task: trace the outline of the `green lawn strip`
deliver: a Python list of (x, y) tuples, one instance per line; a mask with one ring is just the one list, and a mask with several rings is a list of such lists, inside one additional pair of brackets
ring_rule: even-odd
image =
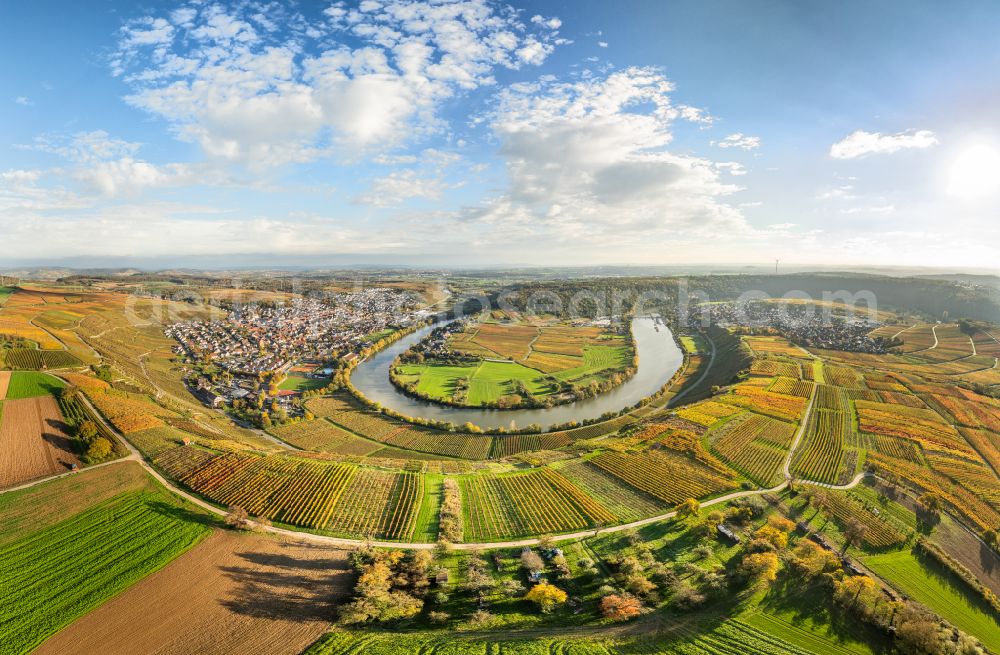
[(875, 652), (864, 643), (853, 641), (835, 641), (821, 632), (830, 630), (828, 625), (809, 620), (796, 621), (793, 617), (756, 610), (740, 615), (739, 620), (768, 634), (781, 639), (789, 643), (812, 652), (833, 655), (863, 654), (869, 655)]
[(953, 575), (936, 566), (921, 561), (909, 550), (865, 557), (864, 564), (899, 590), (926, 606), (954, 625), (980, 639), (986, 647), (995, 652), (1000, 652), (1000, 622), (988, 613), (981, 603), (976, 602), (960, 580), (955, 579)]
[(437, 540), (438, 535), (440, 507), (442, 499), (444, 475), (427, 473), (423, 475), (424, 493), (417, 518), (412, 539), (418, 542), (432, 542)]
[(47, 374), (25, 371), (16, 371), (11, 374), (6, 400), (15, 400), (53, 395), (60, 389), (66, 386), (64, 382)]
[(314, 378), (298, 376), (287, 376), (279, 385), (277, 389), (289, 391), (309, 391), (324, 388), (330, 384), (329, 378)]
[(142, 491), (122, 494), (60, 523), (45, 528), (0, 548), (0, 585), (3, 601), (0, 605), (0, 655), (28, 652), (64, 626), (93, 609), (147, 575), (159, 569), (209, 534), (208, 519), (159, 492)]

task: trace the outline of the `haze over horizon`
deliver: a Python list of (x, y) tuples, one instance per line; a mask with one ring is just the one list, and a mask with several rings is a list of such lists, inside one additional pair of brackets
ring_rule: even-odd
[(248, 261), (406, 264), (416, 266), (496, 266), (671, 265), (781, 261), (786, 266), (922, 266), (996, 271), (1000, 240), (1000, 120), (995, 111), (1000, 79), (1000, 10), (995, 3), (970, 1), (943, 15), (932, 2), (844, 3), (824, 7), (785, 2), (630, 2), (624, 7), (598, 2), (380, 1), (303, 3), (224, 2), (63, 4), (52, 0), (6, 6), (0, 15), (0, 53), (11, 63), (0, 87), (0, 266), (34, 262), (218, 262), (219, 267)]

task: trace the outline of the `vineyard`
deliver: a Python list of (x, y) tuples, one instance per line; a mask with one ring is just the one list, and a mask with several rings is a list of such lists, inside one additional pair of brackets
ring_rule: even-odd
[(82, 362), (76, 357), (68, 352), (60, 350), (43, 350), (24, 348), (0, 351), (0, 365), (17, 370), (39, 370), (48, 369), (71, 368), (82, 366)]
[(230, 452), (222, 455), (191, 447), (180, 447), (163, 452), (153, 461), (169, 474), (197, 492), (224, 506), (240, 506), (252, 515), (292, 525), (356, 536), (370, 536), (389, 539), (407, 539), (412, 533), (423, 496), (421, 475), (409, 472), (393, 472), (357, 467), (350, 464), (314, 461), (280, 456), (263, 457), (255, 454)]
[(591, 459), (591, 463), (632, 486), (669, 504), (677, 504), (688, 498), (700, 498), (730, 490), (736, 486), (734, 477), (724, 476), (688, 459), (665, 452), (647, 451), (639, 453), (604, 452)]
[(800, 367), (797, 363), (774, 359), (757, 359), (753, 361), (750, 369), (751, 375), (771, 378), (780, 376), (797, 379), (800, 377), (801, 371)]
[(463, 523), (467, 540), (488, 541), (526, 535), (562, 532), (616, 522), (616, 517), (563, 476), (547, 467), (521, 474), (499, 475), (483, 474), (460, 479), (462, 496), (465, 500)]
[(782, 356), (796, 358), (809, 358), (809, 355), (804, 350), (785, 339), (780, 337), (758, 337), (746, 336), (744, 339), (747, 345), (756, 353), (764, 355)]
[(721, 403), (706, 401), (680, 409), (676, 414), (680, 417), (706, 427), (710, 427), (724, 418), (731, 416), (740, 412), (738, 408)]
[(745, 413), (710, 434), (709, 438), (712, 443), (712, 450), (734, 468), (762, 487), (770, 487), (780, 482), (783, 464), (794, 436), (795, 429), (793, 425), (757, 414)]
[(332, 515), (325, 529), (335, 533), (391, 539), (407, 539), (412, 536), (420, 506), (423, 499), (423, 478), (420, 474), (408, 472), (390, 472), (367, 468), (359, 468), (351, 480), (339, 503), (333, 509)]
[(753, 411), (786, 421), (797, 421), (806, 407), (806, 398), (770, 392), (751, 385), (742, 384), (735, 387), (734, 393), (717, 396), (715, 400)]
[[(580, 639), (520, 638), (516, 636), (489, 638), (479, 635), (464, 639), (433, 633), (401, 633), (389, 634), (334, 631), (327, 634), (306, 651), (304, 655), (355, 655), (362, 652), (373, 655), (410, 655), (414, 653), (449, 655), (618, 655), (641, 653), (648, 655), (810, 655), (814, 652), (828, 652), (805, 650), (739, 620), (726, 620), (704, 633), (688, 637), (682, 641), (657, 639), (638, 643), (623, 642), (619, 645), (606, 638), (586, 640)], [(822, 648), (832, 643), (814, 637)], [(852, 652), (837, 649), (836, 654)]]
[(893, 525), (890, 521), (875, 514), (872, 507), (867, 506), (848, 494), (831, 493), (826, 495), (824, 507), (842, 528), (846, 526), (852, 521), (859, 521), (865, 528), (862, 540), (864, 545), (871, 549), (884, 549), (902, 545), (908, 538), (907, 529), (902, 526)]
[(324, 419), (319, 419), (312, 421), (304, 421), (272, 429), (273, 433), (280, 439), (301, 449), (352, 455), (370, 455), (383, 448), (382, 444), (359, 437), (338, 426)]
[(668, 510), (669, 506), (657, 498), (632, 487), (616, 477), (599, 468), (579, 460), (573, 460), (560, 467), (558, 471), (589, 496), (613, 513), (619, 521), (627, 522), (661, 514)]
[(843, 484), (854, 475), (854, 466), (848, 468), (845, 464), (850, 426), (850, 418), (846, 413), (832, 410), (816, 409), (812, 414), (806, 436), (793, 465), (793, 469), (796, 474), (806, 479), (829, 484)]

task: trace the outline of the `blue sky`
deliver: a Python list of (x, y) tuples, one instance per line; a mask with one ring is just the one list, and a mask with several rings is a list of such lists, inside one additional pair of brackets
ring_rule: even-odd
[(1000, 198), (1000, 8), (995, 2), (932, 2), (530, 2), (367, 0), (362, 2), (8, 3), (0, 12), (0, 220), (0, 262), (232, 261), (391, 262), (452, 265), (749, 263), (927, 265), (996, 268)]

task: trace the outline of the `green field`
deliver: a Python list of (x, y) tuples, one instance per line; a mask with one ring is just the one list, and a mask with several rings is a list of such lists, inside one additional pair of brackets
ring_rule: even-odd
[(65, 385), (62, 381), (49, 375), (42, 373), (18, 371), (12, 373), (7, 393), (6, 400), (13, 400), (30, 398), (54, 394)]
[(686, 353), (707, 353), (709, 348), (702, 337), (698, 335), (681, 335), (678, 337), (683, 348)]
[(0, 549), (0, 583), (4, 601), (0, 607), (0, 655), (28, 652), (63, 627), (170, 561), (205, 537), (210, 531), (201, 517), (158, 492), (132, 492), (120, 495), (74, 517), (8, 544)]
[(412, 379), (419, 380), (417, 387), (418, 391), (433, 398), (449, 399), (455, 393), (457, 381), (463, 378), (469, 378), (469, 387), (467, 404), (474, 405), (495, 401), (504, 396), (514, 394), (516, 381), (521, 381), (532, 394), (542, 396), (546, 395), (550, 384), (544, 380), (543, 374), (536, 370), (513, 362), (484, 361), (477, 364), (465, 366), (453, 366), (433, 364), (421, 364), (400, 366), (404, 382)]
[(6, 302), (9, 297), (14, 291), (14, 289), (7, 287), (0, 286), (0, 307)]
[(954, 625), (978, 638), (993, 652), (1000, 652), (1000, 622), (988, 614), (986, 609), (975, 602), (961, 583), (948, 573), (935, 567), (924, 566), (910, 550), (863, 558), (865, 565), (903, 592), (932, 610)]
[(324, 388), (330, 384), (330, 379), (325, 377), (323, 378), (316, 378), (304, 377), (292, 375), (285, 378), (278, 386), (278, 390), (295, 391), (309, 391)]
[[(398, 367), (401, 382), (416, 382), (418, 392), (434, 399), (451, 400), (461, 379), (468, 378), (469, 386), (465, 404), (473, 406), (495, 402), (505, 396), (514, 395), (517, 391), (516, 383), (521, 382), (532, 395), (543, 398), (558, 392), (559, 388), (542, 372), (520, 363), (485, 360), (477, 363), (466, 365), (448, 365), (431, 362), (419, 364), (408, 364)], [(600, 346), (586, 346), (581, 365), (551, 374), (556, 379), (574, 386), (584, 386), (593, 381), (604, 381), (608, 373), (626, 368), (631, 364), (631, 352), (627, 346)]]

